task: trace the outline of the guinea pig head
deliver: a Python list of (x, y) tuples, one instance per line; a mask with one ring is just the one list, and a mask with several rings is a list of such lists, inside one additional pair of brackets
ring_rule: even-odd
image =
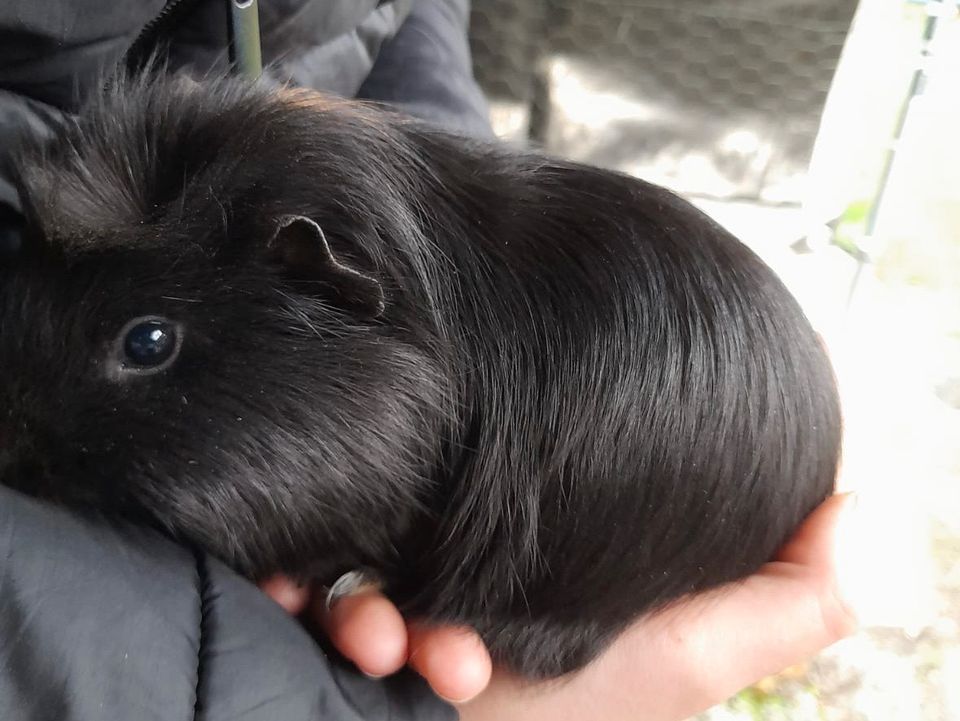
[[(19, 187), (26, 217), (21, 236), (0, 261), (0, 482), (23, 492), (96, 511), (148, 518), (182, 539), (197, 543), (252, 577), (279, 571), (332, 575), (385, 556), (410, 523), (424, 490), (409, 479), (428, 479), (442, 391), (433, 363), (402, 336), (390, 314), (404, 303), (395, 287), (389, 300), (377, 267), (358, 250), (342, 217), (326, 233), (322, 207), (301, 213), (264, 189), (286, 182), (277, 168), (257, 165), (255, 148), (248, 144), (245, 165), (235, 164), (236, 153), (209, 140), (231, 133), (216, 118), (179, 117), (173, 130), (126, 109), (126, 125), (100, 137), (82, 128), (23, 160)], [(350, 205), (331, 188), (327, 201), (343, 208)], [(165, 188), (162, 177), (177, 177), (176, 193)]]

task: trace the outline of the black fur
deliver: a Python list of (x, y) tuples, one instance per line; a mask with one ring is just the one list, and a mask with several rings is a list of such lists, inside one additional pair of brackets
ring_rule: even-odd
[[(20, 160), (26, 227), (21, 253), (0, 270), (0, 387), (3, 482), (28, 492), (123, 517), (144, 517), (211, 551), (250, 578), (281, 570), (330, 580), (352, 567), (374, 567), (405, 612), (475, 626), (498, 660), (531, 677), (557, 676), (587, 663), (628, 621), (683, 596), (749, 575), (765, 562), (833, 487), (841, 438), (838, 404), (829, 362), (797, 304), (769, 269), (731, 235), (671, 192), (624, 175), (456, 138), (370, 106), (221, 80), (198, 85), (143, 80), (114, 87), (65, 135)], [(147, 377), (117, 372), (116, 336), (132, 317), (167, 317), (185, 328), (180, 357), (169, 369)], [(294, 216), (313, 220), (329, 246), (311, 261), (308, 233), (278, 254), (274, 235)]]

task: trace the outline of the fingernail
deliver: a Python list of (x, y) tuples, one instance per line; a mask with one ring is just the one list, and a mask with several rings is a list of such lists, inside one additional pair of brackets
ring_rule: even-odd
[(855, 520), (860, 515), (856, 512), (860, 503), (860, 494), (852, 491), (845, 494), (843, 505), (840, 511), (835, 534), (840, 538), (851, 533), (856, 533), (855, 526)]
[(368, 569), (355, 569), (342, 575), (329, 587), (325, 599), (325, 606), (328, 611), (337, 600), (352, 595), (365, 588), (378, 588), (380, 584), (375, 574)]
[(848, 499), (846, 502), (846, 506), (848, 511), (852, 511), (859, 505), (860, 499), (860, 494), (855, 491), (851, 491), (847, 493)]
[(380, 680), (386, 677), (389, 674), (374, 674), (366, 672), (361, 669), (361, 673), (368, 678), (372, 680)]

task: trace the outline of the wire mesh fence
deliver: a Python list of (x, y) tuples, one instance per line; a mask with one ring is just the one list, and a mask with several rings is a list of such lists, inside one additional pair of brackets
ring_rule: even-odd
[(777, 203), (800, 203), (801, 185), (830, 85), (857, 4), (854, 0), (537, 0), (473, 0), (471, 40), (477, 77), (491, 100), (503, 135), (524, 138), (564, 156), (632, 172), (689, 194)]

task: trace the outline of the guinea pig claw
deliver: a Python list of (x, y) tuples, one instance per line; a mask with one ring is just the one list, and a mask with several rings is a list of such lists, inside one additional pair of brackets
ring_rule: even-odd
[(342, 598), (352, 595), (364, 587), (372, 587), (379, 590), (381, 586), (381, 582), (375, 573), (368, 569), (356, 569), (347, 572), (340, 576), (327, 590), (325, 601), (326, 610), (330, 610), (335, 602)]

